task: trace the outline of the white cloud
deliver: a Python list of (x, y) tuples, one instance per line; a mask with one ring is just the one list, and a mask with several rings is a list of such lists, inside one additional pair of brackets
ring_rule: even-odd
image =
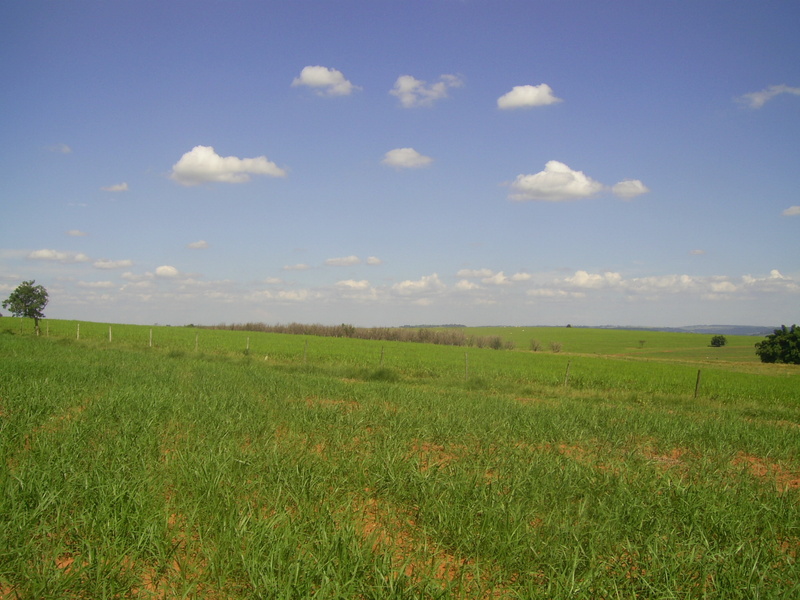
[(67, 231), (67, 235), (74, 237), (82, 237), (87, 235), (88, 234), (80, 230), (74, 229), (72, 230)]
[(199, 241), (192, 242), (188, 244), (187, 243), (187, 248), (192, 249), (205, 249), (209, 248), (209, 244), (204, 240), (197, 240)]
[(742, 288), (748, 292), (775, 294), (796, 294), (800, 295), (800, 281), (783, 275), (777, 269), (773, 269), (767, 277), (755, 277), (748, 275), (741, 277)]
[(701, 256), (706, 254), (706, 251), (701, 249), (692, 249), (689, 254), (695, 256)]
[(717, 293), (730, 293), (734, 292), (738, 289), (732, 282), (728, 281), (711, 281), (710, 284), (710, 288), (712, 292)]
[(595, 289), (600, 288), (617, 286), (622, 282), (622, 278), (621, 274), (613, 272), (606, 272), (599, 274), (591, 274), (584, 270), (579, 270), (572, 276), (564, 279), (565, 282), (575, 287)]
[(66, 252), (49, 249), (42, 249), (30, 252), (27, 256), (28, 259), (39, 260), (54, 261), (64, 263), (76, 263), (89, 262), (91, 259), (86, 255), (82, 253)]
[(311, 266), (304, 263), (300, 263), (293, 265), (285, 265), (282, 269), (286, 271), (298, 271), (307, 270), (311, 269)]
[(519, 175), (511, 185), (513, 192), (510, 196), (511, 200), (522, 201), (536, 200), (556, 202), (590, 197), (600, 192), (603, 188), (602, 184), (593, 180), (580, 171), (573, 170), (565, 164), (554, 160), (546, 162), (544, 170), (535, 174)]
[(306, 66), (302, 70), (299, 76), (293, 80), (292, 86), (306, 86), (315, 90), (318, 95), (325, 96), (344, 96), (349, 95), (354, 91), (360, 89), (345, 78), (341, 71), (320, 66)]
[(95, 261), (92, 266), (98, 269), (114, 269), (125, 268), (129, 267), (133, 265), (133, 261), (128, 259), (118, 260), (109, 260), (101, 259)]
[(388, 151), (382, 160), (382, 164), (399, 169), (406, 168), (418, 168), (427, 166), (433, 162), (432, 158), (421, 154), (412, 148), (399, 148)]
[(332, 266), (349, 266), (356, 265), (361, 263), (361, 259), (356, 256), (353, 255), (345, 257), (332, 258), (325, 260), (325, 265)]
[(111, 186), (103, 187), (99, 188), (103, 191), (114, 192), (122, 192), (129, 191), (129, 187), (127, 183), (123, 181), (123, 183), (111, 185)]
[(548, 85), (543, 83), (536, 86), (530, 85), (514, 86), (511, 91), (498, 98), (497, 105), (499, 109), (509, 109), (526, 108), (549, 105), (563, 101), (554, 95), (552, 88)]
[(107, 289), (114, 288), (115, 284), (111, 281), (107, 281), (89, 282), (79, 281), (76, 285), (83, 288), (98, 289)]
[(640, 180), (632, 180), (628, 179), (617, 183), (612, 188), (612, 193), (619, 197), (627, 200), (646, 193), (650, 191)]
[(264, 283), (271, 285), (278, 285), (284, 283), (282, 282), (284, 281), (279, 278), (271, 277), (269, 277), (264, 280)]
[(533, 276), (528, 273), (524, 273), (520, 272), (513, 275), (512, 274), (511, 280), (517, 282), (530, 280)]
[(464, 84), (459, 76), (445, 74), (439, 77), (439, 81), (429, 84), (410, 75), (405, 75), (398, 77), (390, 94), (398, 97), (403, 107), (408, 108), (433, 105), (435, 101), (447, 97), (448, 88), (460, 87)]
[(509, 279), (505, 275), (503, 271), (500, 271), (495, 274), (491, 276), (483, 278), (481, 281), (486, 284), (495, 285), (506, 285), (510, 283)]
[(366, 263), (368, 265), (375, 266), (380, 265), (384, 262), (379, 258), (374, 256), (371, 256), (367, 258)]
[(495, 273), (489, 269), (484, 268), (482, 269), (462, 269), (458, 271), (456, 275), (459, 277), (470, 278), (483, 278), (490, 277)]
[(446, 287), (441, 281), (436, 273), (422, 277), (418, 280), (407, 280), (393, 285), (392, 289), (397, 292), (404, 295), (417, 293), (439, 291)]
[(288, 173), (264, 156), (242, 159), (234, 156), (222, 157), (217, 154), (213, 147), (199, 145), (183, 155), (173, 167), (171, 178), (182, 185), (191, 186), (209, 182), (241, 183), (249, 181), (251, 175), (265, 175), (275, 177), (284, 177)]
[(177, 268), (168, 265), (164, 265), (158, 267), (155, 272), (156, 276), (164, 278), (174, 278), (178, 277), (180, 273)]
[(788, 208), (784, 210), (781, 214), (784, 216), (799, 216), (800, 214), (800, 205), (796, 205)]
[(484, 288), (478, 284), (470, 281), (466, 279), (461, 279), (456, 283), (455, 287), (457, 290), (468, 291), (482, 289)]
[(784, 84), (779, 85), (773, 85), (768, 87), (761, 91), (744, 94), (737, 99), (740, 103), (745, 104), (754, 109), (761, 108), (767, 102), (776, 96), (784, 93), (792, 95), (796, 95), (800, 96), (800, 87), (791, 87)]
[(526, 292), (527, 296), (542, 298), (584, 298), (586, 295), (582, 292), (575, 292), (558, 289), (548, 288), (534, 288), (536, 289), (531, 289)]
[(337, 282), (336, 285), (337, 287), (350, 289), (357, 290), (362, 290), (369, 289), (370, 285), (367, 280), (362, 280), (358, 281), (350, 279)]

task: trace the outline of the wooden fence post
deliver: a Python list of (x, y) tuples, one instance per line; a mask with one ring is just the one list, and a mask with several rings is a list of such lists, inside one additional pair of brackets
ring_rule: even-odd
[(77, 328), (76, 339), (79, 340), (80, 338), (80, 323), (77, 324)]
[(465, 380), (468, 380), (468, 354), (469, 353), (465, 352)]
[(569, 360), (567, 365), (566, 370), (564, 381), (564, 386), (567, 386), (568, 382), (569, 374), (570, 370), (571, 360)]
[(701, 370), (698, 370), (695, 388), (694, 396), (695, 400), (698, 396), (701, 383)]

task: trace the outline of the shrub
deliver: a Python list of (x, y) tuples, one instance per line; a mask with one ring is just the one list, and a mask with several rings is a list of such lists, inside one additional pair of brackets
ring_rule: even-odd
[(713, 347), (721, 347), (727, 345), (727, 338), (723, 335), (714, 335), (711, 339), (710, 345)]

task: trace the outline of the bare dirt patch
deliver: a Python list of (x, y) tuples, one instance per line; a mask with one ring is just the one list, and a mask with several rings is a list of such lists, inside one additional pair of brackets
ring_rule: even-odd
[(466, 450), (466, 446), (460, 445), (447, 448), (443, 445), (430, 442), (415, 440), (412, 444), (407, 456), (408, 459), (417, 459), (420, 471), (425, 472), (431, 469), (445, 467), (461, 458)]
[(782, 493), (792, 490), (800, 489), (800, 474), (790, 471), (779, 464), (760, 457), (739, 452), (732, 461), (733, 465), (739, 467), (745, 466), (753, 477), (764, 482), (773, 482), (778, 492)]

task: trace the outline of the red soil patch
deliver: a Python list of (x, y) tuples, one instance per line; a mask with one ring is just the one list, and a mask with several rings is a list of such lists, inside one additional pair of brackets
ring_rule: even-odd
[(755, 456), (739, 452), (731, 463), (736, 466), (747, 466), (751, 474), (758, 479), (764, 481), (773, 481), (778, 491), (782, 493), (792, 489), (796, 489), (800, 488), (800, 475), (789, 471), (777, 463), (769, 462), (765, 459)]
[[(438, 468), (446, 466), (459, 459), (462, 455), (446, 449), (443, 445), (427, 442), (422, 442), (417, 440), (413, 442), (410, 450), (407, 456), (408, 459), (417, 458), (421, 472), (425, 472), (433, 468)], [(467, 448), (464, 446), (456, 446), (455, 449), (463, 453)]]
[[(406, 576), (416, 582), (429, 578), (441, 582), (443, 589), (453, 582), (460, 581), (462, 586), (460, 590), (462, 596), (478, 598), (498, 598), (508, 595), (507, 591), (497, 587), (487, 592), (473, 573), (474, 559), (458, 556), (440, 546), (420, 532), (415, 522), (408, 513), (398, 509), (387, 502), (373, 497), (356, 499), (353, 505), (353, 511), (356, 517), (356, 526), (365, 540), (371, 543), (371, 548), (374, 553), (388, 555), (397, 574)], [(498, 570), (490, 566), (483, 571), (488, 575)]]

